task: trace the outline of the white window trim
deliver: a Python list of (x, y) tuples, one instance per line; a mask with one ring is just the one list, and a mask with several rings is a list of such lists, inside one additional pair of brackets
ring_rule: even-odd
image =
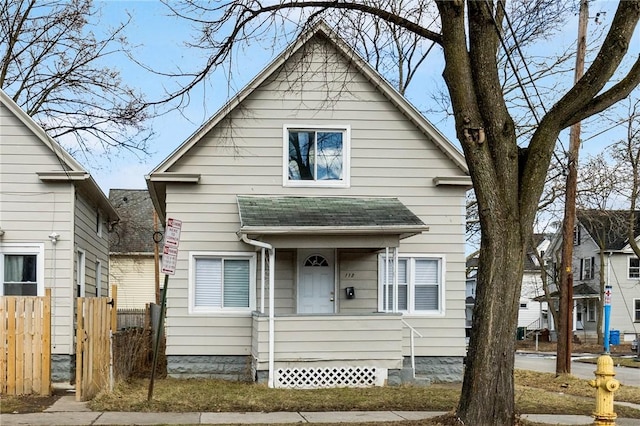
[[(319, 187), (350, 188), (350, 157), (351, 135), (351, 126), (343, 124), (328, 125), (326, 124), (291, 123), (283, 125), (283, 187)], [(341, 181), (323, 180), (301, 180), (299, 181), (289, 180), (289, 140), (288, 133), (289, 129), (293, 129), (308, 130), (312, 131), (317, 130), (334, 130), (344, 132), (343, 149), (343, 178)]]
[[(640, 278), (640, 277), (632, 277), (630, 273), (631, 271), (631, 260), (637, 258), (634, 256), (628, 256), (627, 261), (627, 279), (632, 280), (639, 280)], [(640, 260), (639, 262), (639, 275), (640, 273)]]
[[(409, 311), (399, 311), (404, 316), (423, 317), (444, 317), (446, 313), (446, 306), (445, 302), (446, 298), (446, 259), (445, 255), (439, 254), (411, 253), (401, 253), (397, 256), (399, 260), (404, 259), (408, 259), (413, 260), (417, 259), (438, 260), (440, 263), (440, 281), (439, 310), (423, 311), (413, 311), (415, 293), (414, 274), (415, 266), (408, 267), (408, 310)], [(383, 299), (384, 283), (383, 279), (384, 271), (384, 262), (385, 256), (382, 252), (378, 257), (378, 310), (385, 313)]]
[(589, 299), (588, 301), (587, 299), (587, 305), (586, 314), (587, 322), (595, 322), (597, 318), (597, 301), (593, 299)]
[(77, 290), (77, 286), (80, 285), (80, 295), (76, 294), (75, 297), (86, 297), (86, 253), (84, 249), (78, 248), (76, 252), (75, 258), (76, 266), (76, 280), (74, 290), (74, 294)]
[[(250, 315), (255, 310), (256, 302), (256, 252), (204, 252), (196, 251), (194, 252), (189, 252), (189, 269), (188, 292), (188, 311), (190, 315), (213, 314), (243, 314)], [(227, 308), (205, 307), (195, 307), (195, 264), (197, 258), (212, 258), (235, 259), (245, 259), (249, 260), (249, 308)]]
[(40, 243), (0, 243), (0, 279), (0, 296), (4, 296), (4, 255), (37, 255), (37, 282), (37, 296), (45, 296), (44, 285), (45, 266), (44, 257), (44, 244)]
[[(633, 301), (633, 315), (634, 315), (633, 319), (634, 321), (632, 322), (640, 322), (640, 315), (637, 310), (636, 307), (637, 304), (640, 303), (640, 298), (634, 298)], [(638, 315), (637, 317), (635, 316)]]
[(96, 293), (96, 297), (101, 297), (102, 295), (102, 263), (99, 259), (95, 263), (95, 279)]

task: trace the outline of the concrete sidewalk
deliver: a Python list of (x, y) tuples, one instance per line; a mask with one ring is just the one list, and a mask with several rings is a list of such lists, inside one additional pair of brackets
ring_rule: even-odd
[[(53, 405), (41, 413), (16, 414), (0, 414), (0, 424), (4, 426), (19, 425), (154, 425), (162, 424), (167, 425), (215, 424), (220, 425), (247, 424), (328, 423), (390, 422), (395, 421), (427, 419), (445, 414), (445, 412), (403, 411), (373, 411), (325, 412), (284, 412), (264, 413), (260, 412), (242, 413), (223, 413), (201, 412), (176, 413), (114, 412), (94, 412), (89, 409), (86, 402), (76, 402), (74, 395), (64, 395)], [(594, 421), (590, 416), (570, 415), (552, 415), (530, 414), (521, 417), (533, 422), (557, 425), (588, 425)], [(638, 424), (638, 419), (616, 419), (616, 426), (632, 426)]]

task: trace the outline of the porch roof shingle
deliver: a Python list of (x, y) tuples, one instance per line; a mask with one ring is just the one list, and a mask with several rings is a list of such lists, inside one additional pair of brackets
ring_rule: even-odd
[(313, 197), (268, 196), (237, 196), (241, 227), (241, 232), (272, 233), (285, 233), (297, 230), (301, 232), (317, 230), (348, 232), (364, 232), (407, 233), (418, 233), (429, 230), (427, 225), (396, 198)]

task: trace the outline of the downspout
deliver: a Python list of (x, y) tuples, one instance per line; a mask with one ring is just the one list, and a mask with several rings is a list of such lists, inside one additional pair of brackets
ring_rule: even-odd
[[(274, 282), (275, 254), (273, 246), (267, 243), (248, 238), (246, 234), (239, 234), (242, 241), (250, 245), (261, 248), (263, 253), (265, 249), (269, 251), (269, 308), (268, 331), (268, 388), (274, 388), (274, 379), (273, 375), (274, 369), (274, 294)], [(262, 278), (263, 276), (262, 289), (264, 295), (264, 261), (262, 267)], [(261, 305), (261, 311), (264, 311), (264, 305)], [(264, 296), (262, 295), (262, 301), (264, 301)]]

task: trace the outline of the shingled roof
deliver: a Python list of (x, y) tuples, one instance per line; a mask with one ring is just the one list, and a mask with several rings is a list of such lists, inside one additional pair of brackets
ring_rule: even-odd
[[(577, 213), (578, 220), (598, 245), (603, 243), (605, 250), (622, 250), (628, 243), (628, 236), (627, 229), (630, 210), (579, 210)], [(640, 233), (640, 211), (635, 211), (635, 225), (634, 236), (637, 238)]]
[(280, 233), (321, 229), (330, 232), (354, 232), (417, 233), (428, 230), (427, 226), (412, 212), (396, 198), (360, 198), (338, 197), (283, 197), (237, 196), (241, 225), (241, 232)]
[[(113, 231), (110, 235), (110, 253), (153, 253), (154, 248), (153, 237), (154, 230), (153, 217), (153, 205), (151, 199), (147, 190), (125, 189), (112, 189), (109, 193), (109, 198), (118, 213), (120, 220)], [(163, 232), (163, 224), (158, 222), (158, 231)]]

